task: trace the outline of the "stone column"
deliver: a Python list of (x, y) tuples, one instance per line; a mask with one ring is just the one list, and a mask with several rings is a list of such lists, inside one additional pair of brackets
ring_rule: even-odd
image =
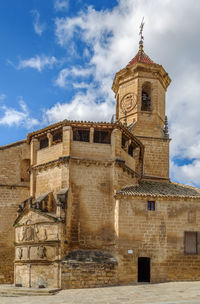
[(92, 126), (90, 129), (90, 143), (93, 143), (94, 141), (94, 129)]
[(72, 130), (71, 126), (67, 126), (63, 127), (63, 144), (62, 155), (66, 156), (70, 156), (71, 148), (72, 134)]
[(121, 146), (122, 134), (120, 130), (119, 129), (115, 129), (112, 131), (111, 138), (112, 155), (112, 158), (117, 158), (121, 157)]
[(30, 184), (30, 196), (35, 197), (36, 176), (35, 171), (32, 167), (37, 163), (37, 151), (39, 148), (39, 141), (37, 139), (33, 138), (30, 145), (31, 145), (31, 163), (30, 161), (31, 167)]
[(47, 133), (48, 143), (49, 147), (51, 147), (52, 146), (53, 138), (52, 134), (49, 132)]
[[(63, 127), (63, 140), (62, 145), (63, 143), (62, 154), (63, 156), (67, 156), (70, 157), (71, 153), (71, 143), (73, 139), (73, 135), (71, 126), (67, 126)], [(61, 188), (68, 188), (69, 186), (69, 158), (67, 162), (66, 162), (62, 165), (61, 182)]]

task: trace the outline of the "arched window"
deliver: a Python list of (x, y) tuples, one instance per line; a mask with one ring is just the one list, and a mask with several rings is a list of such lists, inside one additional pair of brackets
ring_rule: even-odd
[(145, 82), (142, 86), (142, 94), (141, 99), (142, 97), (141, 104), (141, 110), (144, 111), (151, 111), (151, 83), (149, 82)]
[(30, 180), (30, 159), (23, 159), (20, 164), (20, 177), (22, 182), (29, 182)]

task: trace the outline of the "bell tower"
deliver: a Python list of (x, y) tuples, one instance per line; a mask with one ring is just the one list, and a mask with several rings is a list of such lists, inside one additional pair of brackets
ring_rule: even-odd
[(143, 39), (142, 32), (144, 24), (143, 21), (140, 27), (141, 38), (139, 44), (139, 50), (135, 57), (129, 62), (125, 68), (116, 73), (112, 88), (115, 93), (116, 99), (116, 119), (127, 126), (133, 133), (137, 137), (141, 140), (145, 147), (144, 166), (144, 178), (163, 179), (169, 179), (169, 138), (167, 126), (167, 119), (165, 115), (165, 97), (166, 91), (171, 81), (168, 75), (162, 66), (153, 62), (143, 49)]

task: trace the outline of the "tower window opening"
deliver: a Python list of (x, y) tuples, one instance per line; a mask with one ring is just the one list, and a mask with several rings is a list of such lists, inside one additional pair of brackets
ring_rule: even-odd
[(142, 101), (141, 110), (144, 111), (151, 111), (151, 84), (148, 82), (147, 82), (143, 84), (142, 89)]
[(134, 151), (136, 147), (135, 145), (131, 143), (128, 148), (128, 154), (133, 157), (134, 155)]
[(76, 141), (89, 142), (90, 132), (89, 130), (85, 129), (74, 129), (73, 132), (73, 140)]
[(106, 131), (96, 130), (94, 132), (94, 143), (98, 143), (109, 144), (111, 143), (111, 136), (110, 132)]
[(46, 137), (40, 140), (40, 149), (42, 149), (48, 147), (48, 138)]
[(149, 94), (143, 91), (142, 92), (142, 106), (141, 110), (144, 111), (150, 111), (150, 99), (148, 95)]
[(53, 134), (53, 144), (56, 144), (62, 142), (62, 132), (60, 131)]
[(127, 151), (128, 145), (128, 138), (123, 135), (122, 134), (121, 148), (125, 150), (126, 151)]
[(123, 135), (122, 137), (122, 140), (121, 145), (122, 149), (125, 149), (126, 145), (126, 139)]

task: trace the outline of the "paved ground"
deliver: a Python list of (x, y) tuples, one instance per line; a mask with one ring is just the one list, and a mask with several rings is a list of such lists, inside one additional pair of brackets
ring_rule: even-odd
[(198, 282), (184, 282), (168, 283), (156, 284), (142, 285), (128, 286), (86, 289), (64, 290), (55, 295), (45, 296), (0, 297), (0, 304), (64, 304), (109, 304), (153, 304), (200, 304), (200, 281)]

